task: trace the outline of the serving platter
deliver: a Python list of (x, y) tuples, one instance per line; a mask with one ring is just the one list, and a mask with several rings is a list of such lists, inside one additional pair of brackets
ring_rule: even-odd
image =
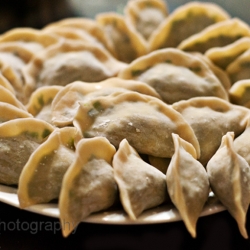
[[(140, 215), (136, 221), (131, 220), (127, 215), (124, 210), (120, 209), (111, 209), (106, 211), (95, 213), (86, 218), (84, 222), (92, 223), (105, 224), (143, 224), (166, 223), (182, 220), (179, 213), (176, 208), (172, 205), (168, 204), (169, 205), (162, 205), (158, 207), (145, 211), (142, 215)], [(50, 217), (59, 218), (59, 211), (57, 203), (48, 203), (44, 204), (37, 204), (25, 209), (25, 210)], [(0, 185), (0, 201), (14, 207), (19, 207), (19, 203), (17, 193), (17, 189), (10, 186)], [(212, 192), (210, 192), (207, 203), (205, 205), (201, 216), (206, 216), (221, 212), (225, 210), (225, 208), (217, 199)]]

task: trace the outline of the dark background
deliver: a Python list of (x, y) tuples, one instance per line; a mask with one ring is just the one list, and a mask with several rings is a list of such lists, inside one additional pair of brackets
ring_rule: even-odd
[[(35, 233), (28, 229), (22, 230), (18, 230), (13, 225), (18, 221), (27, 225), (35, 222), (42, 224), (50, 223), (59, 224), (59, 219), (49, 217), (22, 210), (0, 202), (0, 249), (13, 249), (26, 250), (33, 249), (40, 250), (44, 249), (48, 250), (53, 249), (75, 249), (98, 250), (142, 250), (146, 249), (159, 250), (186, 250), (250, 250), (250, 241), (243, 238), (240, 234), (235, 221), (227, 211), (199, 218), (197, 226), (197, 238), (193, 239), (187, 231), (182, 221), (148, 225), (112, 225), (85, 223), (81, 223), (77, 228), (76, 232), (67, 238), (63, 237), (59, 227), (55, 227), (54, 231), (43, 227)], [(248, 213), (247, 224), (247, 229), (250, 235), (250, 213)], [(12, 223), (8, 231), (2, 224)]]
[(12, 28), (19, 27), (26, 27), (41, 28), (45, 25), (51, 22), (59, 20), (63, 18), (68, 17), (75, 16), (75, 12), (66, 0), (9, 0), (5, 1), (1, 0), (0, 3), (0, 34)]

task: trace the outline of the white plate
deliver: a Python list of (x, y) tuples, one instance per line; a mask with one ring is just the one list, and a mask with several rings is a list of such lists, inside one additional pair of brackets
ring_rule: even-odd
[[(103, 224), (144, 224), (163, 223), (176, 221), (180, 221), (181, 218), (177, 210), (171, 205), (163, 205), (146, 211), (135, 221), (130, 220), (126, 214), (123, 210), (111, 210), (103, 212), (93, 214), (84, 220), (84, 222), (96, 223)], [(58, 205), (54, 203), (49, 203), (47, 204), (42, 204), (34, 205), (24, 210), (51, 217), (59, 218), (59, 212)], [(17, 189), (9, 186), (0, 185), (0, 201), (15, 207), (19, 207), (19, 203), (17, 195)], [(205, 216), (214, 214), (225, 210), (225, 208), (214, 196), (211, 191), (208, 201), (203, 210), (201, 216)]]

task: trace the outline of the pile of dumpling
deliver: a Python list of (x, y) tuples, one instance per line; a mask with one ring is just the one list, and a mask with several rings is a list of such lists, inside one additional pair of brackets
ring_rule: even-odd
[(238, 18), (232, 17), (223, 9), (212, 3), (189, 2), (170, 13), (164, 0), (130, 0), (122, 13), (100, 13), (94, 20), (80, 17), (65, 19), (48, 25), (40, 30), (29, 28), (17, 28), (0, 35), (0, 121), (0, 184), (16, 186), (21, 209), (40, 203), (58, 201), (61, 223), (67, 221), (72, 227), (62, 227), (64, 237), (68, 236), (80, 222), (93, 213), (107, 210), (116, 204), (120, 204), (131, 220), (136, 220), (145, 210), (169, 203), (174, 205), (179, 212), (190, 234), (196, 237), (196, 223), (208, 199), (209, 191), (213, 193), (237, 221), (242, 236), (248, 238), (245, 222), (250, 200), (250, 90), (250, 26)]

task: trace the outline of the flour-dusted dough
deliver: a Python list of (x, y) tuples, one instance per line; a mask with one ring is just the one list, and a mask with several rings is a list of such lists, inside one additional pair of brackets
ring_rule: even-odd
[(195, 34), (200, 32), (211, 25), (229, 19), (230, 15), (223, 9), (219, 6), (213, 3), (205, 3), (199, 2), (193, 1), (195, 2), (190, 2), (178, 7), (171, 13), (168, 16), (151, 35), (149, 42), (150, 51), (156, 50), (161, 48), (176, 47), (183, 41)]
[(116, 151), (114, 147), (110, 144), (108, 140), (102, 137), (98, 137), (90, 139), (83, 139), (79, 141), (76, 147), (76, 156), (74, 161), (66, 172), (64, 176), (61, 190), (59, 200), (60, 219), (62, 227), (62, 232), (65, 237), (69, 235), (81, 221), (92, 213), (107, 209), (113, 205), (116, 201), (118, 196), (118, 189), (114, 177), (114, 172), (112, 166), (111, 167), (113, 157)]
[(52, 124), (52, 114), (51, 108), (52, 102), (55, 97), (60, 90), (64, 88), (61, 86), (55, 85), (51, 85), (53, 86), (44, 86), (37, 89), (32, 93), (27, 104), (26, 105), (27, 111), (35, 117), (37, 118), (45, 121)]
[(46, 140), (48, 136), (55, 128), (48, 123), (38, 119), (27, 117), (29, 118), (21, 118), (8, 121), (0, 124), (0, 183), (10, 185), (18, 185), (20, 175), (24, 167), (30, 156), (37, 148), (41, 144)]
[(192, 145), (188, 143), (182, 139), (176, 134), (172, 134), (173, 140), (174, 142), (175, 152), (168, 167), (166, 175), (166, 180), (168, 191), (170, 198), (179, 212), (186, 226), (192, 237), (196, 237), (196, 227), (197, 221), (208, 198), (210, 187), (207, 173), (205, 169), (201, 163), (196, 159), (196, 154), (195, 150)]
[(233, 61), (227, 66), (226, 71), (231, 80), (232, 84), (233, 84), (241, 80), (250, 79), (250, 75), (249, 71), (250, 67), (249, 68), (250, 58), (250, 48), (240, 55)]
[(117, 148), (122, 140), (126, 138), (131, 146), (140, 154), (147, 154), (159, 157), (167, 158), (172, 156), (174, 152), (171, 134), (176, 133), (195, 146), (198, 157), (200, 153), (199, 144), (192, 128), (186, 121), (181, 114), (165, 103), (157, 98), (130, 91), (132, 92), (115, 93), (105, 97), (98, 97), (87, 102), (81, 102), (73, 123), (82, 133), (84, 137), (104, 136)]
[(181, 42), (178, 47), (179, 49), (187, 51), (196, 51), (204, 53), (209, 49), (216, 47), (222, 47), (230, 44), (243, 37), (250, 37), (250, 29), (249, 25), (238, 18), (232, 18), (224, 21), (213, 24), (204, 29), (198, 33), (193, 35), (186, 39)]
[(35, 56), (22, 70), (24, 78), (24, 87), (25, 95), (28, 96), (35, 90), (40, 87), (44, 86), (57, 85), (64, 86), (74, 81), (79, 80), (89, 82), (98, 82), (117, 75), (117, 74), (125, 65), (114, 58), (110, 53), (96, 45), (77, 41), (64, 40), (54, 46), (42, 51)]
[(50, 135), (47, 140), (43, 143), (31, 154), (20, 175), (18, 189), (18, 198), (21, 209), (35, 204), (46, 203), (58, 198), (60, 193), (63, 176), (71, 164), (75, 159), (75, 143), (81, 139), (81, 137), (75, 128), (71, 127), (67, 127), (59, 129), (55, 129)]
[(243, 37), (227, 45), (220, 47), (213, 47), (205, 52), (205, 56), (209, 58), (214, 64), (225, 70), (226, 70), (227, 66), (232, 62), (240, 55), (250, 48), (250, 37)]
[(128, 215), (132, 220), (136, 220), (141, 213), (146, 210), (157, 206), (165, 202), (169, 199), (166, 185), (165, 176), (162, 172), (143, 161), (134, 148), (130, 145), (126, 139), (123, 139), (119, 145), (119, 148), (115, 154), (113, 160), (114, 176), (119, 188), (120, 198), (122, 204), (124, 209)]
[(61, 20), (51, 23), (45, 26), (42, 30), (45, 33), (51, 33), (52, 35), (56, 35), (68, 39), (79, 40), (87, 42), (98, 45), (99, 47), (104, 48), (108, 51), (113, 55), (115, 54), (114, 49), (112, 44), (109, 40), (101, 25), (96, 21), (88, 18), (82, 17), (72, 17), (68, 18), (65, 18)]
[(133, 80), (126, 80), (115, 77), (113, 77), (97, 83), (91, 83), (79, 81), (74, 82), (64, 87), (55, 97), (52, 103), (51, 112), (52, 110), (52, 120), (53, 124), (57, 126), (61, 126), (72, 125), (74, 117), (76, 113), (79, 106), (79, 101), (88, 101), (98, 96), (106, 96), (116, 92), (134, 91), (148, 95), (154, 96), (160, 99), (159, 94), (151, 87), (145, 83)]
[(187, 53), (175, 48), (167, 48), (165, 49), (157, 50), (139, 58), (126, 66), (124, 69), (119, 72), (118, 77), (125, 79), (132, 79), (141, 81), (146, 83), (155, 89), (166, 103), (171, 104), (175, 102), (197, 96), (216, 96), (227, 100), (228, 96), (225, 89), (219, 79), (215, 75), (208, 64), (195, 55)]
[(218, 198), (227, 209), (230, 213), (235, 219), (238, 224), (239, 229), (241, 233), (244, 238), (248, 238), (248, 234), (246, 228), (245, 229), (246, 215), (250, 201), (250, 168), (246, 160), (235, 151), (233, 142), (234, 138), (234, 132), (229, 132), (223, 136), (220, 147), (214, 155), (210, 160), (207, 165), (207, 170), (209, 178), (210, 185), (212, 190)]
[(234, 131), (235, 135), (237, 136), (243, 132), (246, 126), (249, 113), (249, 109), (236, 105), (234, 105), (227, 101), (214, 97), (195, 97), (197, 98), (192, 98), (186, 101), (181, 101), (176, 103), (171, 106), (179, 112), (190, 125), (193, 129), (198, 140), (200, 145), (201, 155), (199, 161), (205, 166), (209, 160), (220, 146), (222, 136), (230, 131)]
[(230, 100), (233, 104), (235, 104), (243, 106), (250, 108), (250, 79), (242, 79), (244, 80), (240, 80), (234, 83), (229, 90), (229, 94)]
[(148, 48), (147, 44), (143, 38), (139, 34), (136, 30), (131, 27), (127, 21), (126, 23), (124, 16), (117, 13), (102, 13), (97, 15), (96, 18), (97, 21), (103, 28), (114, 48), (117, 60), (128, 63), (141, 56), (148, 52)]
[(146, 41), (148, 41), (153, 33), (165, 19), (168, 15), (169, 13), (167, 3), (163, 0), (145, 0), (137, 1), (129, 0), (124, 9), (125, 18), (136, 30)]

